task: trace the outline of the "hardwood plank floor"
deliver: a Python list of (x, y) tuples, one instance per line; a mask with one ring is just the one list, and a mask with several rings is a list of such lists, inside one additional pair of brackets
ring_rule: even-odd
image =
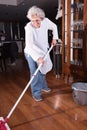
[[(47, 80), (48, 86), (53, 90), (49, 93), (42, 92), (44, 93), (42, 93), (44, 100), (40, 102), (36, 102), (32, 97), (30, 89), (30, 87), (27, 91), (18, 105), (12, 115), (8, 121), (8, 124), (11, 129), (12, 130), (87, 130), (87, 105), (83, 106), (81, 106), (77, 104), (73, 101), (72, 94), (71, 84), (66, 84), (61, 78), (59, 79), (56, 78), (54, 73), (52, 70), (47, 76)], [(20, 95), (29, 80), (29, 71), (26, 62), (22, 59), (18, 59), (17, 64), (16, 66), (8, 67), (6, 72), (0, 72), (0, 118), (1, 116), (5, 118), (8, 114), (12, 108), (14, 104)]]

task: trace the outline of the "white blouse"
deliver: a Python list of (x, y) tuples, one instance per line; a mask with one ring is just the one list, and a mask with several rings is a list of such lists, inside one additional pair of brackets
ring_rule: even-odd
[(34, 28), (31, 24), (31, 22), (28, 23), (25, 27), (25, 47), (24, 52), (30, 55), (34, 61), (38, 61), (36, 60), (40, 57), (44, 57), (43, 56), (47, 51), (48, 47), (49, 49), (48, 36), (48, 29), (51, 29), (53, 32), (53, 39), (58, 39), (58, 33), (56, 24), (55, 24), (47, 18), (45, 18), (41, 23), (41, 27), (39, 28)]
[(29, 55), (31, 56), (34, 61), (37, 61), (38, 58), (43, 57), (46, 53), (49, 47), (48, 38), (48, 29), (52, 30), (53, 32), (53, 39), (58, 39), (58, 32), (56, 24), (55, 24), (47, 18), (43, 18), (45, 19), (41, 22), (41, 24), (40, 28), (34, 28), (31, 24), (31, 22), (28, 23), (25, 27), (25, 45), (24, 52)]

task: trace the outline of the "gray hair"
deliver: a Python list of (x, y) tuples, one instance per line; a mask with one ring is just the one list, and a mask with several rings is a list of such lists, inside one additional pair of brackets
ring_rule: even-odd
[(33, 15), (36, 15), (40, 17), (42, 19), (46, 18), (45, 17), (45, 12), (40, 8), (36, 6), (33, 6), (28, 10), (27, 14), (27, 18), (30, 19), (31, 19), (32, 14)]

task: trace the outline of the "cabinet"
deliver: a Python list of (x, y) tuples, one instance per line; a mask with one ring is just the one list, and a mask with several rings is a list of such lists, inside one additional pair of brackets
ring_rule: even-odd
[(63, 12), (62, 23), (62, 39), (63, 43), (62, 50), (63, 51), (62, 54), (63, 54), (62, 59), (62, 72), (64, 76), (64, 79), (66, 76), (69, 81), (72, 76), (74, 79), (78, 79), (83, 80), (81, 79), (87, 80), (87, 0), (62, 0), (62, 8)]

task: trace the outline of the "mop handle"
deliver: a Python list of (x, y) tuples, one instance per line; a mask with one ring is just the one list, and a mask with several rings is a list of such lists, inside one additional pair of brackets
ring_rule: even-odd
[[(5, 120), (7, 121), (10, 117), (18, 104), (23, 96), (27, 90), (32, 81), (41, 67), (43, 65), (41, 64), (40, 64), (33, 75), (28, 83), (23, 91), (14, 105), (8, 115)], [(52, 49), (53, 48), (53, 44), (49, 49), (44, 58), (44, 60), (45, 60)]]

